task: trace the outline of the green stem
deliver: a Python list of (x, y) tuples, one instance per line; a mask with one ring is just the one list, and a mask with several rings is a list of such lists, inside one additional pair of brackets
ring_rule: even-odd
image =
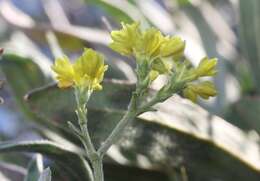
[(87, 125), (87, 116), (86, 118), (87, 111), (84, 105), (77, 104), (79, 105), (77, 105), (77, 109), (76, 111), (78, 116), (79, 122), (79, 123), (84, 140), (85, 143), (87, 147), (87, 150), (86, 151), (88, 155), (91, 155), (94, 151), (95, 153), (95, 149), (90, 137)]
[[(125, 129), (131, 122), (135, 117), (144, 112), (145, 112), (144, 109), (139, 109), (137, 105), (137, 102), (140, 102), (140, 99), (142, 99), (146, 90), (148, 85), (149, 84), (143, 84), (142, 78), (138, 73), (138, 78), (136, 90), (132, 95), (128, 108), (127, 112), (126, 113), (113, 130), (112, 132), (98, 150), (98, 154), (102, 156), (107, 152), (109, 148), (121, 138), (121, 136)], [(137, 70), (137, 72), (139, 71), (140, 73), (140, 70)]]
[(120, 139), (123, 132), (125, 128), (136, 116), (136, 101), (137, 97), (136, 93), (133, 93), (133, 95), (129, 104), (128, 109), (125, 115), (124, 116), (117, 125), (112, 132), (105, 141), (99, 149), (98, 152), (101, 156), (103, 156), (111, 146), (113, 144), (119, 140)]
[(104, 181), (103, 166), (102, 157), (100, 157), (97, 153), (97, 158), (91, 161), (93, 167), (94, 173), (94, 175), (95, 181)]
[(104, 181), (103, 168), (102, 158), (104, 158), (99, 154), (98, 154), (93, 144), (89, 134), (87, 123), (87, 114), (86, 103), (90, 95), (90, 93), (86, 96), (83, 91), (83, 93), (76, 89), (75, 91), (75, 95), (77, 104), (76, 112), (78, 117), (78, 120), (82, 137), (82, 139), (81, 140), (84, 146), (88, 157), (91, 163), (94, 177), (94, 181)]

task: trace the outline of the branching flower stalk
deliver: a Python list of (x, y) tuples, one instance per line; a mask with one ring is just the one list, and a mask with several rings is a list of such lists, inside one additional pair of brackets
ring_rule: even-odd
[[(76, 112), (78, 119), (79, 129), (69, 121), (69, 126), (74, 133), (81, 141), (85, 148), (87, 157), (91, 164), (92, 168), (90, 175), (93, 181), (104, 181), (103, 166), (102, 160), (109, 148), (121, 138), (124, 130), (138, 115), (148, 111), (156, 111), (153, 107), (156, 104), (164, 101), (176, 93), (180, 93), (185, 97), (195, 102), (200, 97), (206, 99), (217, 94), (213, 83), (209, 81), (199, 81), (199, 77), (209, 76), (213, 76), (217, 73), (216, 70), (217, 59), (203, 58), (198, 66), (195, 69), (184, 57), (185, 42), (180, 37), (174, 36), (163, 36), (159, 30), (152, 28), (142, 31), (139, 23), (127, 24), (122, 23), (122, 29), (110, 32), (112, 41), (109, 46), (115, 51), (125, 56), (133, 57), (136, 61), (136, 69), (137, 79), (136, 88), (132, 95), (127, 111), (108, 137), (104, 141), (99, 148), (95, 148), (88, 131), (87, 106), (87, 102), (94, 91), (102, 90), (101, 83), (108, 66), (104, 64), (104, 57), (100, 54), (91, 49), (85, 49), (83, 54), (72, 64), (67, 57), (58, 58), (52, 68), (57, 75), (58, 86), (61, 88), (73, 87), (77, 105)], [(152, 82), (160, 75), (166, 75), (168, 79), (167, 83), (153, 95), (149, 95), (149, 88)]]
[(100, 90), (102, 89), (101, 83), (103, 79), (105, 71), (106, 71), (108, 66), (104, 64), (104, 57), (100, 54), (91, 49), (85, 49), (81, 57), (78, 58), (74, 64), (70, 63), (67, 57), (60, 58), (55, 61), (55, 65), (52, 67), (53, 71), (57, 74), (56, 78), (58, 81), (58, 86), (61, 88), (65, 88), (73, 86), (75, 95), (76, 103), (76, 112), (78, 119), (79, 129), (74, 126), (71, 122), (67, 123), (73, 132), (81, 141), (86, 151), (86, 154), (92, 165), (93, 173), (90, 173), (92, 180), (99, 181), (103, 181), (104, 176), (103, 175), (102, 156), (98, 154), (90, 137), (88, 129), (87, 108), (87, 103), (93, 91)]

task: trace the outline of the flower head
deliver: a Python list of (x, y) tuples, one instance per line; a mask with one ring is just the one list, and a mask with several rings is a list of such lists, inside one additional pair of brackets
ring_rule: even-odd
[[(111, 31), (111, 37), (112, 41), (109, 46), (115, 51), (123, 55), (130, 56), (130, 55), (135, 57), (139, 68), (145, 66), (147, 67), (139, 69), (138, 74), (145, 74), (151, 76), (152, 74), (152, 79), (156, 79), (159, 74), (166, 74), (170, 73), (173, 67), (174, 61), (179, 60), (183, 56), (185, 47), (185, 43), (180, 37), (176, 36), (164, 36), (158, 29), (154, 28), (149, 28), (143, 31), (140, 28), (139, 23), (126, 24), (122, 23), (122, 29), (117, 31)], [(147, 71), (147, 68), (152, 69)]]
[(93, 90), (101, 90), (102, 88), (103, 87), (99, 84), (102, 82), (104, 76), (104, 72), (107, 70), (108, 66), (104, 64), (104, 57), (100, 54), (91, 49), (84, 49), (83, 55), (79, 57), (74, 64), (70, 63), (69, 59), (67, 57), (59, 58), (55, 61), (55, 63), (52, 67), (53, 71), (57, 74), (56, 78), (58, 81), (58, 86), (61, 88), (65, 88), (73, 86), (79, 87), (84, 89)]
[(168, 76), (168, 85), (165, 85), (162, 91), (164, 96), (172, 92), (174, 92), (180, 87), (179, 91), (183, 91), (184, 96), (189, 98), (194, 101), (196, 101), (198, 96), (207, 99), (217, 93), (213, 84), (208, 81), (200, 83), (191, 83), (197, 80), (201, 77), (208, 76), (212, 76), (217, 73), (216, 68), (217, 61), (215, 58), (211, 59), (203, 58), (197, 68), (193, 68), (188, 61), (183, 58), (185, 47), (185, 41), (181, 38), (177, 36), (164, 36), (157, 28), (149, 28), (145, 30), (140, 30), (139, 23), (127, 24), (122, 23), (122, 29), (118, 31), (112, 31), (111, 34), (112, 42), (110, 46), (113, 50), (123, 55), (131, 56), (135, 57), (137, 66), (136, 67), (136, 71), (138, 80), (138, 84), (141, 88), (145, 87), (147, 88), (159, 75), (164, 74)]
[(133, 55), (138, 59), (153, 60), (157, 58), (173, 57), (174, 59), (178, 58), (183, 55), (185, 47), (185, 43), (180, 37), (176, 36), (171, 37), (163, 35), (158, 29), (152, 28), (147, 29), (142, 32), (140, 28), (139, 23), (136, 22), (131, 24), (126, 24), (122, 23), (122, 30), (112, 31), (111, 36), (112, 41), (109, 46), (110, 48), (119, 53), (126, 56)]
[(134, 47), (135, 49), (136, 42), (139, 38), (140, 34), (139, 23), (135, 22), (136, 23), (130, 24), (120, 23), (122, 24), (122, 28), (121, 30), (113, 31), (111, 33), (111, 37), (112, 41), (109, 46), (110, 48), (119, 53), (123, 55), (129, 56), (130, 55), (134, 52)]
[(138, 39), (135, 50), (137, 55), (140, 56), (140, 55), (146, 58), (147, 59), (152, 59), (160, 56), (160, 49), (162, 44), (164, 40), (164, 38), (160, 31), (154, 28), (151, 28), (143, 32), (140, 39)]

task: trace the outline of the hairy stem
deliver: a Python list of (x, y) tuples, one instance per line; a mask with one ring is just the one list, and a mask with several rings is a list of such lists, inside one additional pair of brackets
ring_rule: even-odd
[(103, 167), (103, 163), (102, 159), (103, 160), (101, 156), (97, 154), (97, 158), (92, 160), (91, 162), (93, 167), (94, 173), (94, 175), (95, 181), (104, 181)]
[(129, 104), (128, 109), (125, 115), (124, 116), (117, 125), (112, 132), (105, 141), (99, 149), (98, 152), (101, 156), (103, 156), (111, 146), (113, 144), (119, 140), (124, 130), (128, 125), (136, 116), (136, 102), (137, 96), (134, 92), (133, 95)]
[(82, 139), (81, 140), (84, 146), (88, 157), (91, 163), (92, 167), (92, 172), (94, 172), (90, 174), (94, 175), (94, 181), (104, 181), (103, 168), (102, 158), (104, 158), (99, 154), (98, 154), (93, 144), (89, 134), (87, 123), (87, 115), (86, 102), (88, 99), (90, 95), (90, 94), (86, 96), (84, 95), (84, 91), (83, 93), (77, 90), (76, 89), (75, 93), (77, 105), (76, 111), (78, 118), (78, 120), (82, 137)]
[[(95, 153), (95, 149), (91, 140), (88, 129), (87, 124), (87, 109), (85, 108), (85, 104), (83, 104), (79, 101), (77, 101), (77, 107), (76, 111), (78, 118), (79, 125), (84, 139), (85, 145), (86, 143), (87, 148), (86, 153), (87, 151), (87, 155), (91, 155), (94, 151)], [(78, 95), (76, 94), (76, 96), (80, 96)]]

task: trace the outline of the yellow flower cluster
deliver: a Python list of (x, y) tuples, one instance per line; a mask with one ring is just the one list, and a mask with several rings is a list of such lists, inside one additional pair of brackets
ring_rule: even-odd
[(213, 76), (217, 73), (216, 69), (217, 61), (215, 58), (211, 59), (206, 58), (202, 59), (198, 67), (194, 68), (185, 65), (185, 61), (180, 61), (183, 56), (185, 48), (185, 42), (180, 37), (176, 36), (165, 36), (158, 30), (154, 28), (150, 28), (143, 31), (140, 28), (139, 23), (126, 24), (122, 23), (122, 30), (111, 31), (111, 36), (112, 42), (109, 44), (110, 48), (119, 53), (126, 56), (135, 56), (137, 63), (141, 67), (148, 64), (148, 71), (142, 71), (147, 69), (142, 69), (140, 74), (145, 74), (149, 76), (150, 81), (154, 80), (161, 74), (166, 74), (171, 75), (180, 73), (179, 77), (182, 77), (188, 85), (184, 86), (183, 95), (193, 101), (196, 101), (198, 96), (207, 99), (211, 96), (215, 96), (217, 93), (214, 86), (211, 82), (207, 81), (199, 83), (195, 83), (191, 84), (190, 82), (197, 80), (201, 77), (209, 76)]
[(112, 43), (110, 43), (110, 48), (119, 53), (128, 56), (133, 55), (137, 57), (143, 56), (147, 59), (152, 59), (156, 58), (169, 57), (171, 56), (176, 58), (182, 55), (185, 48), (185, 42), (179, 37), (175, 36), (171, 37), (167, 36), (163, 36), (160, 31), (154, 28), (150, 28), (145, 31), (141, 31), (139, 24), (138, 22), (131, 24), (126, 24), (122, 23), (122, 30), (112, 31), (111, 34)]
[(177, 60), (183, 55), (185, 47), (185, 43), (180, 37), (176, 36), (168, 37), (170, 36), (163, 36), (160, 31), (154, 28), (150, 28), (144, 31), (141, 31), (139, 23), (127, 24), (122, 23), (122, 30), (112, 31), (111, 36), (112, 41), (109, 46), (115, 51), (123, 55), (130, 56), (134, 56), (137, 61), (149, 61), (153, 68), (153, 71), (157, 71), (157, 73), (153, 72), (153, 75), (158, 74), (168, 73), (172, 67), (172, 61)]
[[(183, 85), (182, 91), (184, 96), (195, 102), (199, 96), (206, 99), (217, 94), (214, 84), (208, 81), (196, 83), (191, 83), (202, 77), (209, 76), (213, 76), (217, 73), (216, 69), (217, 59), (203, 58), (197, 67), (193, 68), (188, 65), (186, 60), (180, 61), (183, 56), (185, 48), (185, 42), (179, 36), (165, 36), (158, 30), (154, 28), (150, 28), (142, 31), (139, 23), (126, 24), (122, 22), (122, 29), (110, 32), (112, 41), (109, 46), (115, 51), (123, 55), (135, 57), (138, 65), (137, 73), (140, 85), (147, 87), (153, 81), (161, 74), (166, 74), (173, 77), (169, 83), (169, 90), (177, 83)], [(108, 66), (104, 64), (104, 57), (100, 54), (91, 49), (85, 49), (82, 55), (73, 64), (66, 56), (56, 59), (52, 69), (56, 74), (56, 78), (58, 81), (58, 86), (61, 88), (65, 88), (73, 86), (81, 89), (93, 91), (102, 89), (101, 83)]]
[[(188, 83), (183, 92), (184, 97), (185, 97), (193, 101), (194, 102), (196, 102), (197, 98), (200, 97), (204, 99), (208, 99), (210, 97), (216, 96), (217, 94), (216, 88), (215, 87), (213, 83), (209, 81), (203, 81), (205, 82), (193, 83)], [(199, 64), (198, 67), (191, 69), (190, 73), (192, 78), (191, 81), (197, 80), (198, 78), (208, 76), (214, 76), (217, 72), (216, 67), (217, 63), (217, 59), (215, 58), (209, 59), (206, 57), (202, 59)]]
[(129, 55), (133, 54), (135, 45), (136, 45), (136, 40), (141, 34), (139, 27), (139, 23), (127, 24), (122, 23), (122, 29), (118, 31), (112, 31), (111, 33), (111, 37), (113, 41), (110, 45), (110, 48), (123, 55), (129, 56)]
[(52, 70), (56, 73), (56, 78), (58, 81), (58, 86), (61, 88), (65, 88), (73, 86), (90, 90), (101, 90), (102, 88), (103, 87), (99, 84), (102, 82), (104, 76), (104, 72), (107, 70), (108, 66), (104, 64), (104, 57), (100, 54), (91, 49), (84, 49), (84, 51), (82, 55), (76, 60), (74, 64), (71, 63), (69, 59), (65, 56), (61, 58), (59, 58), (55, 60), (55, 64), (52, 66)]

